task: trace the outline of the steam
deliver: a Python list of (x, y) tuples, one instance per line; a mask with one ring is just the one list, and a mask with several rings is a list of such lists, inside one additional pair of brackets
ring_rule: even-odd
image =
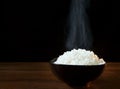
[(90, 4), (90, 0), (71, 0), (70, 9), (69, 15), (67, 20), (66, 31), (65, 35), (66, 35), (65, 45), (67, 50), (70, 50), (74, 48), (78, 49), (79, 48), (90, 49), (92, 46), (92, 41), (93, 43), (92, 36), (90, 29), (90, 25), (88, 16), (87, 9), (89, 9)]

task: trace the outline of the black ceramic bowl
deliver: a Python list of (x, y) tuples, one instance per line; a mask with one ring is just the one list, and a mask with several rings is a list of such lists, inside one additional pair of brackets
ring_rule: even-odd
[(50, 61), (51, 68), (54, 74), (61, 80), (68, 84), (69, 86), (74, 87), (81, 87), (86, 86), (89, 82), (94, 80), (100, 76), (103, 71), (103, 70), (105, 66), (105, 64), (97, 65), (71, 65), (57, 64), (53, 63), (55, 62), (57, 58), (54, 59)]

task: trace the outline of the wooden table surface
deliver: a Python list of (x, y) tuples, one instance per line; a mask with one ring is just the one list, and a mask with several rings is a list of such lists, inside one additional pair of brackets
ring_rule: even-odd
[[(1, 62), (0, 65), (0, 89), (71, 89), (70, 87), (63, 82), (57, 79), (51, 71), (49, 63), (45, 62)], [(120, 89), (120, 62), (113, 62), (115, 63), (109, 62), (106, 66), (104, 71), (100, 77), (91, 84), (91, 87), (87, 88), (88, 89)]]

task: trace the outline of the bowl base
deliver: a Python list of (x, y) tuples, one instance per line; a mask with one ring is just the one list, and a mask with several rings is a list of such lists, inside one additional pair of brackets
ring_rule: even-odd
[(73, 85), (67, 84), (73, 89), (89, 89), (91, 86), (92, 85), (90, 81), (89, 83), (85, 84), (77, 85)]

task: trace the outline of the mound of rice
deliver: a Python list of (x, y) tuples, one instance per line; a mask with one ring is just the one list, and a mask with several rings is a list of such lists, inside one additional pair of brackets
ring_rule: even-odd
[(53, 63), (57, 64), (61, 64), (72, 65), (98, 65), (106, 63), (105, 62), (102, 58), (100, 59), (96, 54), (95, 55), (93, 51), (91, 51), (83, 49), (72, 49), (74, 50), (64, 52), (64, 54), (59, 56), (58, 59)]

